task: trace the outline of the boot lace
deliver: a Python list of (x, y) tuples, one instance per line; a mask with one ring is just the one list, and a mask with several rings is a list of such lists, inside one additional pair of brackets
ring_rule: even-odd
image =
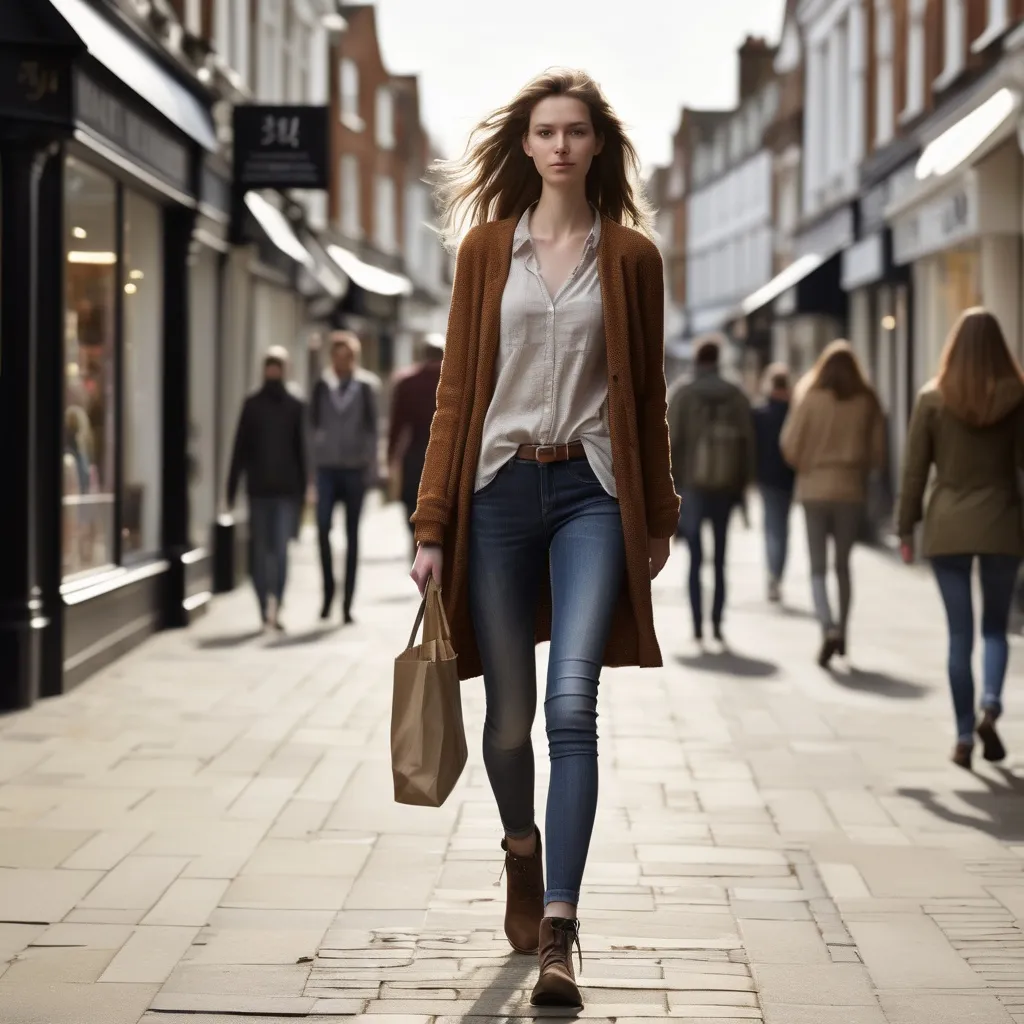
[(582, 954), (579, 936), (579, 920), (552, 918), (551, 923), (557, 941), (546, 950), (540, 965), (541, 973), (563, 961), (571, 961), (573, 945), (576, 948), (580, 971), (582, 975)]

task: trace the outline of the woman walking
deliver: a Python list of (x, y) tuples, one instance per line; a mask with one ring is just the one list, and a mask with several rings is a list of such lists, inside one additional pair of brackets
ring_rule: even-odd
[[(422, 591), (430, 575), (441, 581), (462, 679), (483, 675), (487, 706), (483, 740), (484, 761), (503, 825), (507, 888), (505, 931), (513, 949), (541, 958), (534, 1004), (580, 1005), (571, 953), (579, 945), (577, 906), (597, 805), (597, 692), (601, 665), (662, 665), (653, 623), (650, 581), (666, 563), (680, 508), (671, 480), (665, 398), (662, 261), (649, 236), (649, 213), (636, 189), (637, 155), (598, 85), (581, 71), (556, 71), (538, 77), (476, 129), (463, 160), (449, 167), (440, 192), (450, 241), (467, 221), (473, 225), (459, 248), (444, 358), (414, 523), (418, 550), (411, 574)], [(551, 767), (546, 823), (546, 888), (534, 811), (534, 756), (530, 738), (537, 702), (535, 642), (551, 639), (544, 706)]]
[[(846, 656), (848, 625), (852, 596), (850, 558), (863, 518), (870, 471), (884, 467), (886, 444), (885, 420), (877, 396), (865, 378), (853, 350), (846, 341), (837, 340), (825, 348), (804, 385), (797, 388), (801, 396), (792, 409), (782, 431), (781, 444), (784, 457), (797, 473), (795, 499), (804, 505), (809, 550), (813, 603), (824, 635), (817, 662), (826, 668), (835, 655)], [(827, 578), (829, 537), (833, 540), (835, 569), (839, 594), (839, 620), (833, 617), (828, 594)]]
[[(982, 717), (977, 729), (985, 759), (998, 762), (1007, 755), (995, 727), (1002, 710), (1002, 692), (1008, 659), (1007, 628), (1024, 542), (1018, 472), (1024, 465), (1024, 374), (1009, 350), (996, 317), (983, 308), (970, 308), (962, 314), (945, 345), (937, 378), (920, 392), (911, 418), (898, 511), (898, 527), (904, 561), (913, 561), (914, 526), (924, 518), (922, 553), (930, 559), (946, 612), (949, 634), (948, 671), (958, 734), (951, 760), (970, 769), (976, 724), (972, 664), (974, 633), (971, 580), (974, 561), (979, 564), (982, 598), (983, 680)], [(923, 512), (924, 496), (932, 466), (936, 474), (927, 510)]]

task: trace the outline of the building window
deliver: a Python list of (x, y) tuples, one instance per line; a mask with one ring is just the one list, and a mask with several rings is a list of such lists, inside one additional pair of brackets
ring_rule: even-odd
[(686, 188), (686, 179), (684, 163), (682, 154), (677, 153), (675, 160), (671, 168), (668, 189), (668, 199), (672, 201), (677, 201), (681, 199), (685, 196)]
[(925, 15), (927, 7), (927, 0), (910, 0), (906, 71), (906, 105), (900, 119), (906, 121), (915, 117), (923, 111), (925, 98), (926, 48), (925, 25)]
[(340, 98), (340, 120), (353, 131), (361, 131), (363, 127), (363, 122), (360, 116), (360, 77), (358, 65), (350, 58), (342, 58), (339, 70)]
[(163, 233), (161, 208), (127, 189), (124, 194), (123, 332), (122, 347), (124, 362), (123, 422), (122, 435), (124, 445), (121, 546), (122, 556), (153, 554), (161, 547), (162, 467), (163, 291)]
[(213, 41), (214, 47), (228, 66), (232, 66), (232, 48), (231, 44), (232, 28), (232, 8), (233, 0), (215, 0), (213, 25), (214, 31)]
[(374, 222), (376, 243), (384, 253), (394, 253), (397, 249), (396, 214), (396, 195), (394, 178), (389, 175), (378, 175), (375, 184), (375, 212)]
[(358, 158), (352, 154), (346, 154), (341, 157), (340, 171), (341, 231), (350, 238), (360, 238), (363, 233), (360, 196), (360, 168)]
[(989, 0), (988, 7), (988, 23), (985, 30), (972, 45), (972, 50), (977, 53), (984, 50), (1004, 34), (1010, 26), (1010, 0)]
[(202, 35), (202, 9), (201, 0), (186, 0), (184, 10), (184, 26), (185, 30), (193, 35), (198, 36)]
[(231, 56), (231, 64), (243, 83), (248, 83), (250, 74), (250, 56), (249, 52), (251, 27), (251, 14), (248, 0), (232, 0), (234, 29), (233, 34), (233, 50)]
[(281, 0), (260, 0), (259, 34), (258, 93), (264, 101), (276, 101), (281, 99), (282, 89), (283, 37)]
[(966, 54), (966, 13), (964, 0), (945, 0), (944, 9), (944, 62), (943, 71), (935, 83), (935, 88), (940, 90), (946, 88), (956, 80), (964, 70)]
[(377, 145), (382, 149), (389, 150), (395, 146), (394, 121), (394, 100), (391, 88), (387, 85), (378, 87), (376, 94), (375, 119)]
[(115, 511), (117, 412), (116, 375), (117, 347), (116, 342), (118, 267), (117, 189), (113, 180), (72, 158), (67, 159), (65, 178), (65, 215), (66, 231), (64, 440), (63, 449), (63, 572), (65, 576), (116, 564)]
[(216, 514), (217, 488), (216, 472), (217, 376), (217, 346), (211, 342), (218, 335), (220, 292), (220, 256), (215, 250), (200, 246), (191, 261), (189, 272), (190, 301), (189, 404), (188, 458), (189, 528), (190, 540), (195, 547), (207, 547), (211, 542), (211, 530)]
[(879, 147), (891, 141), (895, 128), (895, 106), (893, 57), (894, 53), (894, 26), (891, 0), (876, 1), (875, 38), (876, 61), (875, 120), (875, 144)]

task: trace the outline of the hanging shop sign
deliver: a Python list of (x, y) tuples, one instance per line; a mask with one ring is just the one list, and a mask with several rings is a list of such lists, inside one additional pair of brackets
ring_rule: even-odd
[(326, 189), (329, 185), (329, 109), (325, 106), (240, 105), (235, 107), (233, 117), (234, 139), (234, 178), (236, 188), (241, 191), (261, 189)]
[(18, 120), (70, 126), (72, 118), (71, 62), (63, 56), (44, 51), (18, 50), (12, 49), (0, 48), (0, 116)]

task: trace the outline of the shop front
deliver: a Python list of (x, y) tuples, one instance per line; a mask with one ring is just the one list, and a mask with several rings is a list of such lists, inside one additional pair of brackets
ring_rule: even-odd
[(11, 557), (0, 570), (0, 705), (16, 708), (68, 688), (161, 626), (180, 623), (193, 599), (205, 591), (201, 568), (189, 588), (190, 565), (200, 563), (191, 525), (189, 481), (190, 374), (190, 261), (200, 205), (202, 155), (217, 148), (207, 104), (151, 53), (82, 0), (16, 0), (0, 11), (0, 173), (2, 198), (0, 419), (9, 442), (8, 478), (0, 521)]

